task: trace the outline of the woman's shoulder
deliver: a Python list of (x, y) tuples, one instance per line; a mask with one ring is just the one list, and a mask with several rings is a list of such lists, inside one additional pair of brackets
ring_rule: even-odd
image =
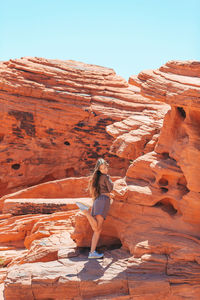
[(104, 179), (106, 176), (107, 175), (102, 173), (101, 172), (100, 179)]
[(101, 174), (100, 179), (103, 181), (109, 179), (109, 175), (107, 174)]

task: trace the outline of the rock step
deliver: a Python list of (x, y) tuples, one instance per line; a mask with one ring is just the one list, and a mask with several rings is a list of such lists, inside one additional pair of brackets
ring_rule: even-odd
[(80, 201), (87, 205), (92, 205), (91, 200), (91, 198), (56, 198), (52, 199), (36, 198), (22, 198), (20, 199), (9, 199), (5, 200), (3, 208), (3, 214), (19, 215), (32, 214), (39, 214), (37, 213), (48, 214), (53, 213), (59, 211), (65, 211), (77, 209), (76, 201)]

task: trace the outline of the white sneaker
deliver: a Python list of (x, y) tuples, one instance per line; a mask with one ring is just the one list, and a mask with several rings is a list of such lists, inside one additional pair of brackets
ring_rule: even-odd
[(89, 252), (88, 258), (91, 259), (92, 259), (95, 258), (93, 259), (98, 258), (103, 258), (104, 254), (102, 252), (101, 254), (95, 251), (91, 252)]
[(84, 204), (80, 202), (76, 202), (76, 204), (79, 208), (81, 211), (88, 210), (89, 210), (90, 207), (89, 207)]

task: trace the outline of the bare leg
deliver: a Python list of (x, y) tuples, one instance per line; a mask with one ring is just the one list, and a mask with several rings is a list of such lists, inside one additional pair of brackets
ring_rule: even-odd
[(90, 252), (96, 251), (95, 250), (100, 236), (101, 231), (94, 231), (91, 244), (91, 248)]
[(98, 224), (96, 219), (91, 215), (89, 211), (85, 210), (83, 212), (87, 218), (93, 230), (94, 231), (98, 230), (97, 229)]
[(97, 221), (97, 230), (94, 231), (91, 244), (91, 248), (90, 252), (96, 251), (95, 250), (100, 236), (101, 230), (102, 232), (102, 227), (104, 219), (101, 215), (97, 215), (96, 217)]

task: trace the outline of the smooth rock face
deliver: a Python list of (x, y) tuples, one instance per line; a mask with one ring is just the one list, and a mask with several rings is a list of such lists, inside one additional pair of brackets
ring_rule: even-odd
[[(111, 258), (109, 251), (104, 260), (90, 260), (90, 261), (81, 255), (79, 257), (71, 258), (63, 258), (56, 261), (44, 263), (26, 264), (22, 266), (14, 266), (10, 268), (10, 271), (5, 283), (5, 298), (10, 300), (21, 299), (27, 299), (27, 292), (30, 296), (30, 299), (94, 299), (98, 297), (110, 295), (111, 296), (128, 295), (128, 281), (126, 273), (126, 263), (128, 256), (126, 252), (120, 254), (121, 258), (117, 259), (114, 252)], [(21, 294), (16, 288), (21, 282), (25, 288)], [(27, 288), (31, 283), (31, 289)], [(14, 279), (15, 283), (11, 285)]]
[(80, 177), (76, 178), (74, 177), (70, 177), (72, 178), (67, 178), (46, 183), (42, 183), (38, 185), (30, 187), (8, 195), (3, 196), (0, 200), (0, 210), (2, 211), (6, 209), (4, 205), (5, 200), (18, 199), (29, 199), (33, 198), (38, 199), (38, 198), (51, 199), (57, 198), (61, 199), (66, 198), (89, 197), (88, 182), (89, 184), (89, 177)]
[[(105, 111), (101, 112), (102, 106), (98, 104), (99, 113), (107, 113), (111, 110), (116, 117), (116, 105), (122, 105), (118, 112), (118, 118), (112, 120), (104, 130), (113, 138), (109, 146), (111, 166), (111, 171), (117, 170), (118, 166), (113, 167), (114, 159), (117, 165), (118, 155), (124, 162), (129, 161), (125, 176), (120, 173), (121, 177), (113, 177), (114, 189), (111, 195), (111, 206), (103, 227), (97, 249), (105, 255), (103, 260), (91, 260), (87, 258), (93, 232), (89, 223), (84, 214), (70, 205), (77, 198), (87, 204), (92, 205), (87, 188), (89, 176), (75, 177), (43, 183), (0, 198), (1, 209), (3, 213), (0, 217), (0, 249), (4, 254), (2, 264), (7, 271), (1, 273), (0, 279), (4, 284), (4, 298), (9, 300), (28, 299), (59, 300), (67, 299), (80, 300), (84, 299), (149, 300), (180, 300), (187, 299), (200, 300), (200, 228), (198, 172), (198, 119), (200, 63), (191, 61), (186, 62), (172, 61), (154, 71), (143, 71), (137, 76), (130, 76), (129, 85), (118, 76), (111, 80), (117, 93), (123, 89), (126, 100), (121, 104), (113, 99), (106, 102), (104, 97)], [(80, 79), (94, 80), (95, 72), (106, 72), (103, 68), (71, 62)], [(55, 201), (52, 211), (48, 216), (42, 211), (51, 201)], [(34, 210), (34, 214), (14, 216), (16, 210), (22, 213), (25, 208)], [(60, 69), (69, 67), (70, 62), (51, 61), (53, 65), (58, 64)], [(55, 212), (55, 208), (59, 210), (59, 203), (65, 203), (67, 211)], [(51, 65), (49, 60), (43, 60), (43, 65)], [(144, 104), (150, 108), (140, 109)], [(39, 77), (44, 66), (40, 66)], [(120, 167), (126, 168), (120, 160)], [(99, 90), (102, 85), (95, 83)], [(41, 205), (39, 198), (45, 199)], [(135, 97), (129, 95), (134, 91)], [(134, 104), (137, 110), (133, 113)], [(168, 103), (163, 105), (159, 101)], [(165, 114), (164, 124), (162, 119)], [(105, 89), (102, 93), (109, 91)], [(33, 208), (33, 197), (35, 202)]]
[[(111, 175), (124, 176), (129, 163), (129, 158), (124, 155), (117, 156), (118, 150), (109, 151), (114, 140), (112, 136), (106, 132), (106, 126), (116, 122), (120, 122), (134, 114), (138, 116), (146, 115), (158, 112), (161, 123), (164, 115), (162, 110), (167, 106), (140, 96), (139, 89), (131, 86), (121, 77), (116, 74), (113, 69), (74, 61), (62, 61), (28, 57), (0, 63), (0, 117), (1, 121), (0, 132), (0, 149), (1, 153), (0, 164), (0, 196), (40, 183), (67, 177), (76, 177), (90, 175), (97, 158), (103, 156), (109, 161), (111, 168)], [(156, 125), (156, 129), (152, 128), (146, 135), (149, 142), (155, 131), (159, 133), (159, 126)], [(141, 137), (144, 145), (145, 133)]]

